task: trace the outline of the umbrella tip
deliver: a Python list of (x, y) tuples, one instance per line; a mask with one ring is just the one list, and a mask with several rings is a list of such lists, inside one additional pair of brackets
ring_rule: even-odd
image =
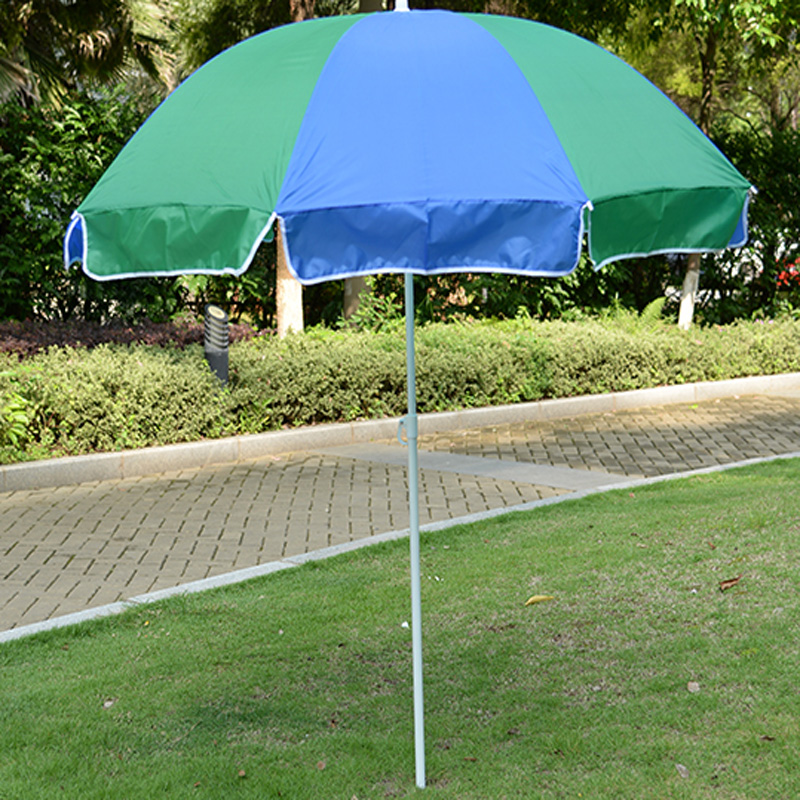
[(409, 9), (408, 0), (396, 0), (395, 5), (395, 11), (407, 12), (411, 9)]

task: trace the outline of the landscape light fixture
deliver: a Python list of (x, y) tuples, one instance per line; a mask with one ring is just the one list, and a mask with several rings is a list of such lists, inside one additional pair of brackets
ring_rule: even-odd
[(228, 348), (229, 340), (228, 317), (227, 313), (217, 305), (207, 304), (205, 308), (204, 323), (204, 347), (205, 357), (211, 369), (223, 385), (227, 385), (228, 377)]

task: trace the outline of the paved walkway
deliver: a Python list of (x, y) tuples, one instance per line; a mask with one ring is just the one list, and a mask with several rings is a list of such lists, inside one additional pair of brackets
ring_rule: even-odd
[[(0, 640), (16, 637), (37, 624), (149, 594), (267, 564), (287, 566), (293, 557), (403, 529), (408, 525), (405, 448), (389, 440), (315, 447), (311, 436), (302, 451), (139, 476), (0, 493)], [(800, 451), (800, 381), (767, 395), (739, 396), (545, 420), (513, 422), (427, 434), (420, 437), (420, 523), (445, 521), (572, 493), (621, 484), (633, 478), (651, 477)]]

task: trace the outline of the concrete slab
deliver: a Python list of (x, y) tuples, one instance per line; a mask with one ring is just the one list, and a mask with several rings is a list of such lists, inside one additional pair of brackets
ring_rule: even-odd
[[(419, 469), (492, 478), (501, 480), (575, 490), (594, 488), (625, 482), (628, 478), (605, 472), (562, 468), (515, 461), (503, 461), (498, 459), (418, 450)], [(399, 445), (368, 444), (364, 445), (350, 445), (317, 451), (340, 457), (403, 466), (407, 464), (408, 457), (406, 448)]]
[(7, 492), (46, 488), (56, 486), (118, 479), (123, 477), (122, 454), (112, 453), (72, 457), (0, 466), (0, 491)]

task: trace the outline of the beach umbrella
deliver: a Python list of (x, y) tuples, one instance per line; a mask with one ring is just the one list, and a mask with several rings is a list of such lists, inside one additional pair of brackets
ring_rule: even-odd
[(594, 44), (561, 30), (517, 18), (399, 8), (395, 12), (323, 18), (284, 26), (243, 41), (202, 66), (159, 106), (117, 157), (74, 214), (64, 241), (65, 259), (98, 280), (193, 273), (241, 274), (277, 221), (290, 270), (304, 284), (371, 273), (405, 273), (408, 412), (400, 423), (408, 442), (416, 783), (425, 784), (413, 303), (413, 274), (496, 271), (534, 276), (563, 276), (575, 269), (584, 245), (597, 268), (616, 259), (666, 252), (713, 251), (745, 243), (749, 183), (669, 99), (625, 63)]

